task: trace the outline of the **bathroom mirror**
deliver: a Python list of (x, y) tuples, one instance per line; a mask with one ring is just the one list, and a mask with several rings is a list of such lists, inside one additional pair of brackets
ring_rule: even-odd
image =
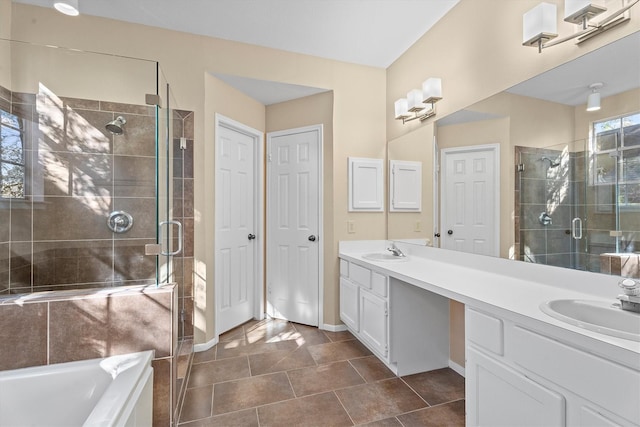
[[(438, 200), (440, 204), (449, 195), (439, 194), (438, 175), (429, 173), (441, 149), (484, 144), (500, 144), (500, 256), (516, 260), (632, 277), (640, 276), (640, 50), (639, 31), (515, 86), (390, 142), (388, 146), (389, 159), (423, 161), (423, 200)], [(431, 234), (432, 228), (437, 234), (439, 209), (428, 209), (419, 214), (389, 212), (388, 237), (394, 239), (430, 238), (434, 246), (443, 247), (446, 231), (439, 238)], [(592, 100), (600, 99), (600, 111), (586, 111), (588, 96)], [(590, 88), (595, 82), (603, 85)]]

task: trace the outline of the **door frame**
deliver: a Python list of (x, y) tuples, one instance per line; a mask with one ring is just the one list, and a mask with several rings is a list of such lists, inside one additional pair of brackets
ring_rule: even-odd
[[(319, 135), (317, 164), (318, 170), (318, 193), (317, 197), (318, 209), (318, 237), (317, 241), (318, 245), (318, 329), (325, 329), (323, 312), (324, 308), (324, 219), (323, 213), (324, 209), (323, 198), (324, 190), (323, 179), (324, 175), (323, 170), (324, 139), (323, 130), (323, 124), (314, 125), (271, 132), (267, 132), (266, 145), (266, 150), (270, 156), (271, 150), (272, 138), (274, 137), (312, 131), (317, 131)], [(266, 189), (270, 188), (271, 178), (271, 171), (270, 162), (268, 160), (266, 174)], [(267, 198), (267, 204), (265, 212), (269, 212), (271, 199)], [(269, 237), (267, 234), (266, 238), (265, 247), (268, 247)], [(264, 280), (269, 279), (267, 273)], [(269, 221), (268, 217), (265, 221)]]
[[(256, 206), (256, 213), (254, 217), (254, 227), (256, 236), (254, 248), (254, 295), (253, 308), (254, 318), (260, 320), (264, 319), (265, 308), (264, 303), (264, 223), (265, 219), (264, 196), (264, 133), (218, 113), (215, 113), (214, 184), (215, 203), (214, 216), (214, 235), (216, 230), (219, 202), (216, 190), (216, 179), (218, 168), (218, 161), (217, 156), (219, 145), (219, 128), (224, 127), (251, 137), (255, 143), (254, 160), (254, 206)], [(215, 310), (215, 336), (219, 337), (219, 311), (217, 306), (219, 299), (219, 289), (214, 280)], [(216, 235), (214, 239), (214, 275), (218, 268), (216, 264), (218, 244)]]
[[(474, 145), (446, 148), (441, 149), (440, 162), (440, 171), (443, 171), (440, 175), (440, 192), (441, 196), (440, 203), (440, 219), (445, 218), (444, 205), (445, 207), (444, 198), (446, 195), (445, 189), (447, 184), (446, 169), (446, 156), (450, 154), (455, 154), (477, 152), (487, 152), (492, 154), (495, 166), (494, 199), (494, 221), (495, 225), (494, 232), (495, 239), (493, 248), (494, 256), (498, 257), (500, 254), (500, 207), (501, 203), (500, 192), (500, 181), (501, 177), (500, 172), (501, 167), (500, 158), (500, 143), (488, 144)], [(441, 223), (439, 229), (443, 229)]]

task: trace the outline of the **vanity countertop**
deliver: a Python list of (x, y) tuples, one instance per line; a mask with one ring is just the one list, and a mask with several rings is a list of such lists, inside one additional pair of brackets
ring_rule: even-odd
[(592, 300), (615, 303), (620, 290), (617, 285), (619, 277), (521, 262), (396, 242), (397, 246), (408, 255), (408, 260), (403, 262), (372, 261), (362, 257), (369, 253), (386, 252), (388, 241), (340, 241), (339, 258), (369, 267), (389, 276), (429, 291), (477, 308), (515, 316), (563, 340), (636, 369), (640, 371), (640, 342), (609, 336), (560, 321), (542, 312), (538, 306), (547, 301), (561, 299)]

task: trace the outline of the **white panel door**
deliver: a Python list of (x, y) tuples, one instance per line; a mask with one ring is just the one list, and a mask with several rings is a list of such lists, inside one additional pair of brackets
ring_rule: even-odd
[(320, 198), (319, 159), (322, 140), (321, 127), (314, 127), (276, 132), (268, 134), (267, 243), (267, 311), (270, 316), (308, 325), (319, 326), (320, 261)]
[(498, 238), (499, 224), (498, 218), (499, 208), (499, 154), (495, 145), (443, 151), (442, 183), (441, 248), (494, 256), (499, 256)]
[(232, 127), (228, 127), (223, 123), (218, 124), (216, 138), (216, 215), (215, 274), (217, 321), (217, 330), (220, 334), (253, 318), (255, 305), (254, 294), (256, 277), (255, 256), (257, 243), (254, 237), (256, 233), (255, 170), (256, 136), (248, 134)]

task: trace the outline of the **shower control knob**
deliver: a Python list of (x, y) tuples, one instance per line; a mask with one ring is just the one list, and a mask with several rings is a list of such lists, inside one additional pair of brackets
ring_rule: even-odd
[(254, 240), (256, 237), (256, 235), (254, 234), (249, 234), (248, 236), (248, 240)]
[(453, 234), (453, 230), (448, 230), (447, 233), (448, 235), (452, 235)]

